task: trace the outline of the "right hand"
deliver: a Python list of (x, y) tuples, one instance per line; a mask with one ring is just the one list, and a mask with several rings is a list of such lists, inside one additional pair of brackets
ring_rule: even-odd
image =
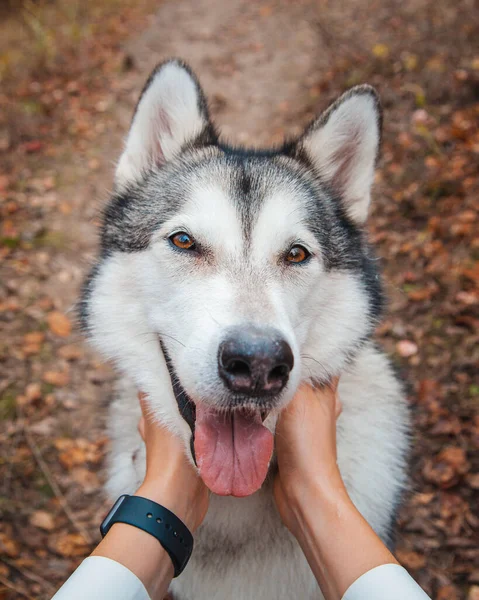
[(209, 502), (209, 492), (196, 470), (191, 464), (186, 457), (183, 441), (177, 436), (154, 420), (146, 402), (146, 396), (140, 392), (139, 397), (142, 413), (142, 417), (138, 426), (140, 434), (146, 446), (146, 477), (136, 494), (157, 502), (170, 510), (184, 522), (191, 532), (195, 532), (206, 516)]
[(343, 494), (345, 489), (337, 464), (336, 433), (336, 421), (341, 411), (341, 405), (337, 391), (339, 378), (335, 378), (329, 385), (314, 389), (307, 385), (302, 385), (291, 402), (280, 415), (276, 428), (275, 441), (279, 472), (275, 481), (274, 494), (277, 508), (284, 523), (295, 536), (300, 526), (298, 518), (304, 504), (318, 492), (330, 495), (338, 493)]

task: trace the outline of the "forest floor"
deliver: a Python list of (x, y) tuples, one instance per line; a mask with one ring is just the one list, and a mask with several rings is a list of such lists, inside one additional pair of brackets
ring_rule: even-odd
[(381, 259), (390, 303), (377, 337), (409, 381), (415, 424), (415, 440), (411, 468), (411, 490), (399, 515), (396, 556), (436, 600), (479, 600), (479, 452), (478, 308), (479, 296), (478, 160), (479, 156), (479, 15), (472, 0), (372, 0), (273, 0), (93, 1), (25, 2), (23, 9), (0, 9), (0, 518), (0, 599), (49, 597), (99, 539), (98, 527), (107, 507), (101, 488), (106, 448), (105, 421), (114, 375), (85, 345), (75, 323), (74, 305), (83, 278), (95, 252), (99, 211), (108, 196), (113, 170), (138, 92), (154, 64), (171, 55), (183, 57), (196, 70), (210, 99), (213, 116), (227, 139), (254, 145), (272, 144), (296, 133), (337, 95), (355, 83), (369, 82), (379, 90), (385, 110), (383, 144), (369, 229)]

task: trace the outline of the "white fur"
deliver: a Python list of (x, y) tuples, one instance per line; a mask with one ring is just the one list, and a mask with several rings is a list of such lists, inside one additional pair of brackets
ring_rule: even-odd
[(176, 157), (185, 143), (195, 138), (202, 130), (205, 124), (205, 119), (199, 107), (197, 87), (190, 74), (178, 63), (171, 62), (164, 65), (156, 74), (140, 100), (127, 138), (124, 151), (119, 161), (116, 171), (116, 183), (119, 189), (132, 182), (139, 180), (144, 172), (154, 166), (158, 166)]
[(380, 138), (378, 110), (374, 95), (366, 94), (356, 94), (348, 93), (345, 100), (340, 99), (327, 117), (326, 121), (311, 129), (304, 139), (304, 146), (321, 176), (342, 197), (348, 214), (356, 223), (361, 224), (366, 220), (370, 203), (370, 192), (374, 176), (374, 171)]

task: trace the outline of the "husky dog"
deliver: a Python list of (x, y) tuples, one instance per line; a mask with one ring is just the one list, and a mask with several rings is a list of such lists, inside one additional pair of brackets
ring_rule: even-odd
[(85, 284), (80, 304), (83, 326), (95, 347), (123, 373), (110, 414), (111, 453), (108, 492), (112, 498), (135, 491), (144, 474), (144, 448), (136, 428), (140, 416), (136, 390), (145, 391), (153, 416), (184, 440), (185, 452), (213, 493), (207, 518), (196, 534), (195, 549), (187, 569), (170, 587), (178, 600), (237, 600), (322, 597), (300, 548), (280, 521), (272, 498), (273, 436), (277, 416), (292, 398), (301, 381), (325, 382), (340, 374), (339, 392), (344, 408), (338, 422), (338, 463), (352, 500), (379, 535), (386, 541), (405, 480), (409, 419), (405, 398), (386, 358), (370, 339), (382, 308), (380, 277), (363, 229), (367, 217), (381, 130), (381, 111), (377, 94), (370, 86), (358, 86), (344, 94), (296, 139), (275, 150), (236, 149), (221, 142), (209, 117), (206, 100), (194, 73), (182, 62), (173, 59), (155, 68), (142, 91), (116, 172), (114, 193), (104, 213), (100, 256)]

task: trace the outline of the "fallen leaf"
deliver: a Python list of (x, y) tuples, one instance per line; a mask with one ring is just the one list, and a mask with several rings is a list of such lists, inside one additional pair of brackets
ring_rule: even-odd
[(87, 455), (84, 449), (74, 447), (60, 453), (59, 458), (62, 465), (66, 468), (70, 470), (76, 465), (84, 464), (87, 460)]
[(55, 386), (62, 387), (66, 386), (69, 382), (70, 378), (68, 373), (66, 372), (46, 371), (42, 378), (44, 382)]
[(412, 504), (425, 505), (430, 504), (430, 502), (434, 499), (435, 495), (434, 493), (429, 493), (423, 492), (425, 493), (416, 493), (412, 499)]
[(421, 568), (425, 566), (426, 560), (425, 556), (414, 551), (397, 550), (396, 555), (399, 562), (405, 567), (409, 569), (416, 570)]
[(69, 470), (76, 466), (85, 464), (86, 463), (97, 464), (103, 459), (103, 452), (104, 440), (94, 443), (84, 439), (73, 440), (66, 438), (60, 438), (54, 441), (55, 448), (60, 451), (59, 458), (62, 465)]
[(88, 543), (81, 534), (75, 533), (64, 533), (57, 536), (49, 536), (49, 546), (52, 551), (62, 556), (69, 557), (76, 557), (85, 555), (88, 551), (90, 547)]
[(24, 339), (24, 343), (27, 344), (42, 344), (45, 339), (45, 334), (42, 332), (37, 332), (39, 331), (35, 332), (32, 332), (25, 334)]
[(10, 178), (6, 175), (2, 175), (4, 174), (0, 175), (0, 191), (4, 191), (9, 187), (10, 183)]
[(101, 484), (97, 474), (84, 467), (77, 467), (72, 470), (71, 475), (72, 479), (80, 485), (83, 489), (84, 493), (89, 494), (97, 491), (101, 488)]
[(476, 585), (472, 586), (471, 586), (468, 593), (467, 600), (479, 600), (479, 586), (474, 586)]
[(265, 5), (259, 9), (259, 15), (262, 17), (268, 17), (272, 15), (273, 11), (273, 7), (270, 5)]
[(450, 465), (456, 472), (460, 474), (464, 474), (468, 470), (468, 466), (467, 457), (465, 451), (459, 447), (449, 446), (441, 451), (437, 457), (438, 461), (443, 461)]
[(407, 340), (401, 340), (396, 345), (396, 349), (398, 353), (401, 357), (410, 357), (418, 353), (418, 347), (414, 342)]
[(38, 528), (42, 529), (46, 531), (52, 531), (55, 527), (55, 520), (52, 514), (42, 510), (38, 510), (33, 512), (29, 519), (30, 524)]
[(32, 402), (41, 398), (42, 394), (41, 389), (41, 385), (38, 383), (30, 383), (32, 384), (28, 384), (25, 390), (24, 394), (28, 402)]
[(455, 472), (451, 465), (443, 462), (435, 462), (431, 459), (427, 459), (422, 471), (423, 477), (428, 481), (435, 484), (439, 487), (446, 488), (455, 483)]
[(47, 322), (50, 329), (54, 334), (63, 337), (67, 337), (71, 332), (72, 326), (70, 321), (67, 316), (62, 313), (58, 311), (51, 311), (47, 316)]
[(4, 553), (8, 556), (13, 558), (17, 557), (20, 553), (20, 547), (17, 541), (13, 539), (3, 532), (0, 532), (0, 554)]
[(461, 291), (456, 294), (456, 299), (460, 302), (467, 305), (473, 305), (479, 303), (479, 294), (473, 292), (469, 292)]
[(84, 353), (80, 346), (75, 345), (71, 344), (70, 345), (66, 345), (60, 348), (57, 353), (61, 357), (67, 360), (72, 361), (80, 359)]
[(373, 55), (378, 58), (384, 59), (388, 57), (390, 52), (388, 46), (382, 43), (377, 43), (379, 44), (374, 45), (372, 51)]
[(437, 292), (437, 287), (432, 286), (430, 287), (426, 287), (408, 291), (408, 297), (410, 300), (420, 302), (431, 299)]
[(475, 474), (470, 474), (466, 477), (466, 481), (471, 488), (475, 489), (479, 489), (479, 473), (473, 473)]
[(436, 600), (459, 600), (459, 594), (455, 585), (448, 584), (443, 586), (439, 587), (438, 592), (437, 590)]
[(49, 416), (37, 422), (30, 426), (29, 429), (33, 434), (39, 435), (50, 436), (58, 425), (57, 421), (53, 416)]
[(43, 142), (39, 140), (32, 140), (34, 141), (26, 142), (23, 147), (27, 153), (34, 153), (40, 151), (43, 147)]

